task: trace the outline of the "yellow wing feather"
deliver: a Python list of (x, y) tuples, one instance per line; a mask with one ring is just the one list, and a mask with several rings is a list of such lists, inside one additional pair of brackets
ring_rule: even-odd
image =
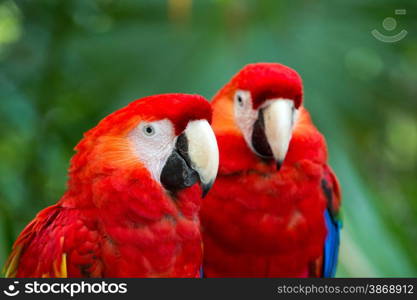
[(22, 245), (19, 245), (14, 248), (12, 252), (3, 269), (3, 273), (6, 278), (12, 278), (16, 276), (17, 270), (22, 249)]

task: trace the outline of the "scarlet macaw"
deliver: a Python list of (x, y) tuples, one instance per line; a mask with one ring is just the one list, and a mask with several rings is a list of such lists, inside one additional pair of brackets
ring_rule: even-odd
[(213, 128), (218, 141), (220, 156), (219, 174), (211, 192), (203, 202), (201, 216), (205, 249), (204, 260), (204, 272), (206, 277), (282, 277), (333, 276), (336, 268), (339, 243), (340, 222), (338, 218), (340, 203), (340, 193), (337, 179), (327, 162), (327, 148), (324, 138), (312, 123), (310, 116), (303, 104), (302, 80), (297, 72), (286, 66), (274, 63), (249, 64), (240, 71), (217, 93), (212, 101), (213, 113)]
[(106, 117), (94, 128), (88, 132), (76, 148), (77, 152), (70, 162), (68, 190), (58, 203), (41, 211), (23, 231), (15, 243), (5, 268), (6, 277), (199, 277), (202, 260), (202, 241), (198, 216), (202, 195), (208, 191), (216, 176), (218, 167), (218, 149), (214, 134), (210, 126), (212, 111), (209, 103), (202, 97), (194, 95), (174, 94), (165, 94), (140, 99)]

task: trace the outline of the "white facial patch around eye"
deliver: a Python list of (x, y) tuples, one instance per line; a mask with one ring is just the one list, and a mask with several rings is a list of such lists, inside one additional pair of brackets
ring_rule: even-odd
[(234, 97), (234, 111), (235, 119), (241, 131), (248, 146), (252, 149), (252, 144), (251, 140), (252, 138), (253, 126), (256, 121), (258, 117), (258, 111), (252, 108), (252, 100), (250, 92), (242, 90), (237, 90)]
[(130, 132), (128, 137), (134, 147), (134, 151), (138, 158), (145, 166), (151, 174), (154, 180), (160, 183), (160, 176), (165, 163), (175, 147), (175, 130), (172, 123), (167, 119), (151, 122), (142, 122)]

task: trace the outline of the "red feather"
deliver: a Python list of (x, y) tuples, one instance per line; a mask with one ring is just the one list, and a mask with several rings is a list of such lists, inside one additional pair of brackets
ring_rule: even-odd
[(250, 91), (253, 101), (253, 107), (256, 109), (267, 99), (279, 98), (290, 99), (294, 100), (295, 106), (297, 109), (302, 103), (303, 97), (302, 80), (296, 71), (284, 65), (275, 63), (257, 63), (247, 65), (234, 76), (229, 83), (224, 86), (214, 98), (215, 99), (226, 96), (230, 96), (234, 93), (236, 89), (240, 89)]
[(274, 162), (260, 159), (249, 148), (234, 120), (233, 106), (233, 95), (237, 89), (249, 90), (255, 100), (255, 107), (265, 100), (264, 96), (294, 99), (301, 105), (302, 97), (301, 80), (296, 72), (284, 66), (276, 64), (254, 64), (246, 67), (235, 76), (213, 99), (213, 128), (217, 136), (220, 153), (220, 170), (214, 186), (203, 203), (201, 214), (205, 244), (204, 265), (205, 275), (209, 277), (302, 277), (310, 275), (312, 266), (321, 258), (326, 234), (324, 215), (327, 203), (320, 183), (327, 170), (327, 151), (324, 138), (313, 125), (307, 111), (301, 106), (299, 115), (286, 158), (279, 173), (276, 169)]
[(16, 241), (6, 267), (6, 275), (13, 277), (61, 277), (198, 277), (202, 259), (202, 243), (198, 215), (201, 199), (201, 188), (196, 185), (178, 192), (175, 199), (151, 178), (150, 174), (134, 155), (125, 136), (142, 120), (151, 121), (163, 119), (170, 119), (175, 126), (177, 134), (181, 133), (189, 120), (204, 119), (211, 121), (211, 106), (203, 97), (193, 95), (167, 94), (140, 99), (103, 119), (98, 126), (86, 133), (85, 137), (76, 148), (77, 153), (71, 161), (68, 189), (58, 204), (45, 209), (27, 226)]

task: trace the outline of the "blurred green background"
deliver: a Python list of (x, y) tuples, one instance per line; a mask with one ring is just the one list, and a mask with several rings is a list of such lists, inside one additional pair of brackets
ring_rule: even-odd
[[(375, 1), (365, 0), (339, 1), (208, 1), (174, 0), (124, 1), (106, 0), (42, 1), (8, 0), (0, 2), (0, 266), (4, 262), (17, 235), (39, 210), (56, 202), (65, 191), (66, 171), (73, 149), (84, 133), (108, 114), (133, 100), (147, 95), (170, 92), (198, 93), (210, 98), (238, 70), (247, 63), (263, 61), (280, 62), (295, 68), (303, 77), (305, 86), (305, 104), (311, 112), (316, 125), (325, 135), (329, 144), (331, 164), (339, 177), (343, 189), (344, 225), (338, 276), (417, 276), (417, 1)], [(387, 35), (393, 35), (405, 29), (409, 35), (395, 43), (383, 43), (370, 34), (374, 28)], [(398, 26), (392, 31), (385, 30), (382, 23), (386, 17), (395, 17)], [(395, 15), (395, 9), (406, 9), (406, 15)]]

